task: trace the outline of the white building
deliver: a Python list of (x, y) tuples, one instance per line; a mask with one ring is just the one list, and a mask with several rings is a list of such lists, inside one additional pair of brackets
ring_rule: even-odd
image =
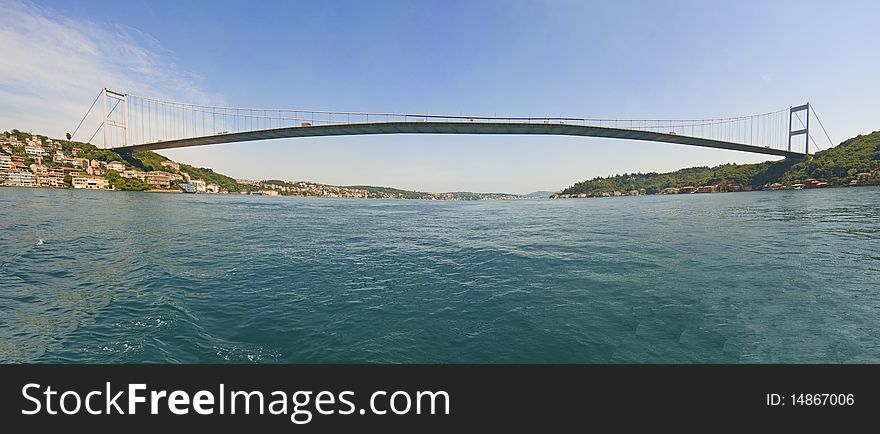
[(27, 171), (17, 170), (8, 170), (0, 172), (0, 180), (4, 186), (31, 187), (36, 186), (36, 180), (33, 174)]
[(96, 190), (105, 189), (110, 189), (109, 181), (105, 178), (92, 176), (77, 175), (72, 177), (72, 184), (74, 189), (92, 189)]
[(201, 180), (191, 180), (190, 184), (193, 184), (195, 188), (197, 193), (206, 193), (207, 190), (205, 181)]
[(29, 157), (42, 157), (46, 155), (46, 151), (42, 147), (26, 146), (25, 149), (26, 155)]

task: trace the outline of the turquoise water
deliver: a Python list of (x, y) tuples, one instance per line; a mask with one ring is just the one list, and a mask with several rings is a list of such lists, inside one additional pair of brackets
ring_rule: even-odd
[(473, 202), (385, 201), (191, 195), (1, 188), (0, 205), (0, 360), (8, 362), (241, 362), (246, 363), (403, 362), (573, 362), (578, 363), (709, 362), (880, 362), (880, 188), (588, 199)]

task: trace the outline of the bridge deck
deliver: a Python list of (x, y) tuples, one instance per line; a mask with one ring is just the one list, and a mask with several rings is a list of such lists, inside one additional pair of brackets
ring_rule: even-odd
[(795, 158), (804, 158), (804, 154), (780, 149), (657, 132), (603, 127), (561, 124), (509, 123), (485, 122), (377, 122), (276, 128), (253, 131), (231, 133), (139, 144), (113, 148), (117, 151), (126, 152), (145, 150), (156, 150), (269, 139), (307, 137), (338, 136), (380, 134), (480, 134), (503, 135), (555, 135), (626, 139), (669, 143), (739, 151)]

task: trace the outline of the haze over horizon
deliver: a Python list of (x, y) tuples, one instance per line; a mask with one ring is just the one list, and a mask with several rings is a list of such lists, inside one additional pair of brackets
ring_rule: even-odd
[[(876, 105), (880, 95), (876, 81), (879, 3), (863, 1), (838, 7), (820, 2), (623, 2), (590, 4), (576, 1), (540, 2), (521, 1), (325, 2), (208, 3), (159, 1), (110, 2), (0, 0), (5, 16), (0, 25), (0, 130), (18, 129), (60, 137), (74, 129), (101, 87), (180, 102), (234, 106), (447, 114), (645, 118), (710, 118), (762, 113), (811, 101), (835, 142), (879, 129)], [(239, 178), (306, 180), (338, 185), (377, 185), (432, 192), (461, 191), (527, 193), (538, 190), (556, 191), (584, 179), (621, 173), (667, 171), (685, 167), (765, 161), (767, 156), (677, 145), (606, 139), (563, 137), (389, 135), (276, 140), (159, 151), (165, 156)], [(98, 124), (85, 125), (75, 139), (86, 140)]]

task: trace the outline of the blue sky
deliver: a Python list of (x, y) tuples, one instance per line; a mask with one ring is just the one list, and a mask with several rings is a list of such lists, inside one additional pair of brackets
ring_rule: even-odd
[[(835, 141), (879, 129), (880, 25), (879, 2), (610, 2), (554, 1), (319, 2), (41, 1), (0, 0), (7, 17), (0, 25), (0, 56), (7, 64), (0, 73), (0, 129), (20, 128), (60, 136), (73, 128), (101, 87), (177, 101), (248, 107), (309, 108), (333, 110), (645, 118), (709, 118), (766, 112), (811, 100)], [(165, 151), (168, 156), (242, 178), (277, 178), (343, 184), (371, 184), (432, 191), (472, 190), (518, 192), (559, 189), (589, 177), (636, 171), (665, 171), (688, 166), (765, 160), (765, 156), (664, 144), (602, 139), (552, 137), (407, 135), (276, 140)]]

